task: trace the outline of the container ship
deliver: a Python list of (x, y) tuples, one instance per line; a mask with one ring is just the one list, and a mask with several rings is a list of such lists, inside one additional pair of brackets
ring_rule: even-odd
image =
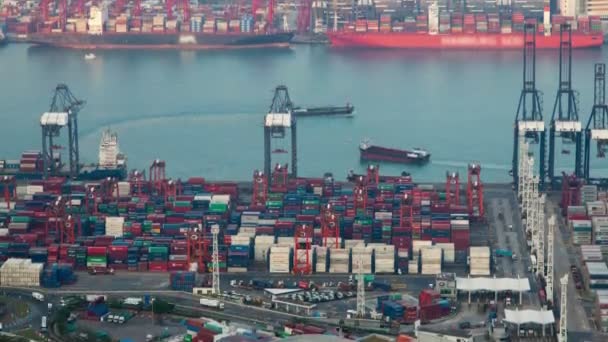
[[(117, 134), (108, 130), (103, 132), (99, 147), (99, 162), (95, 164), (81, 166), (80, 171), (77, 177), (78, 180), (96, 180), (105, 179), (109, 177), (120, 180), (125, 179), (127, 175), (127, 171), (126, 156), (119, 151), (118, 140)], [(0, 160), (0, 176), (11, 176), (18, 180), (38, 180), (43, 178), (43, 169), (44, 165), (42, 152), (33, 150), (22, 152), (20, 160)], [(55, 145), (55, 151), (53, 152), (55, 169), (60, 170), (60, 174), (68, 174), (67, 170), (63, 171), (66, 166), (61, 160), (60, 147)]]
[(604, 40), (599, 16), (580, 16), (576, 20), (572, 17), (551, 15), (548, 8), (545, 8), (543, 22), (539, 24), (537, 18), (525, 18), (523, 11), (510, 14), (492, 13), (441, 13), (435, 4), (430, 4), (427, 14), (407, 18), (403, 22), (395, 21), (387, 14), (380, 15), (380, 20), (359, 20), (345, 25), (343, 29), (327, 33), (332, 46), (339, 47), (405, 48), (418, 49), (484, 49), (488, 50), (519, 49), (524, 45), (524, 24), (533, 24), (537, 26), (536, 45), (538, 49), (554, 49), (560, 46), (560, 30), (562, 24), (570, 24), (572, 29), (572, 48), (590, 48), (602, 46)]
[(402, 150), (377, 146), (372, 144), (368, 141), (365, 141), (360, 144), (360, 156), (362, 160), (391, 162), (398, 163), (416, 163), (418, 164), (427, 163), (430, 159), (431, 154), (423, 149), (415, 148), (411, 150)]
[(172, 7), (151, 9), (145, 13), (137, 6), (127, 13), (116, 1), (110, 14), (106, 4), (92, 5), (88, 8), (88, 16), (83, 15), (84, 9), (74, 9), (69, 17), (59, 10), (57, 18), (48, 15), (48, 3), (42, 1), (40, 12), (27, 16), (7, 18), (7, 28), (18, 41), (42, 45), (79, 49), (173, 49), (190, 50), (256, 48), (275, 48), (288, 47), (294, 33), (276, 30), (263, 19), (256, 19), (252, 14), (243, 13), (221, 14), (209, 8), (196, 8), (196, 13), (191, 14), (187, 4), (180, 6), (174, 15)]

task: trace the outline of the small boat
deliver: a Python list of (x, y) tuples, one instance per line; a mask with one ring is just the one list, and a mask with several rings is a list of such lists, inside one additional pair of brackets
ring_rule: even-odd
[(369, 141), (363, 141), (360, 145), (360, 156), (362, 160), (381, 161), (399, 163), (415, 163), (420, 164), (427, 163), (430, 159), (431, 154), (426, 150), (419, 148), (415, 148), (411, 150), (403, 150), (372, 145)]
[(86, 55), (85, 53), (85, 57), (84, 55), (85, 60), (92, 60), (96, 58), (96, 55), (92, 53), (87, 53)]
[(354, 106), (347, 102), (346, 106), (335, 106), (313, 107), (308, 108), (300, 107), (294, 107), (291, 112), (298, 117), (315, 116), (323, 116), (336, 115), (351, 116), (354, 111)]

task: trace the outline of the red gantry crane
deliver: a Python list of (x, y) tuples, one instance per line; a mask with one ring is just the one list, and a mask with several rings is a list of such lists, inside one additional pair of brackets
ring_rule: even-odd
[(299, 275), (310, 274), (312, 271), (311, 260), (312, 262), (311, 248), (313, 237), (313, 227), (309, 224), (297, 224), (294, 235), (294, 254), (293, 273)]
[(454, 204), (455, 205), (460, 205), (460, 189), (459, 174), (456, 172), (447, 172), (446, 177), (446, 201), (448, 205)]
[(259, 170), (255, 170), (253, 176), (253, 185), (252, 204), (255, 206), (265, 206), (266, 204), (268, 192), (268, 184), (267, 179), (263, 173)]

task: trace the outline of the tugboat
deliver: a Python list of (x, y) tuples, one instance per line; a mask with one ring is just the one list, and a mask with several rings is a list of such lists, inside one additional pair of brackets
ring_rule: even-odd
[(415, 148), (411, 150), (402, 150), (377, 146), (370, 143), (369, 140), (364, 140), (360, 145), (360, 156), (362, 160), (373, 161), (381, 161), (397, 163), (402, 163), (411, 164), (409, 163), (422, 164), (427, 163), (430, 159), (431, 154), (425, 150), (420, 148)]

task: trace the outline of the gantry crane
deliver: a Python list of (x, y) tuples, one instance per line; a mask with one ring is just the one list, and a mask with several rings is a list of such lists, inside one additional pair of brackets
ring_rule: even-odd
[(311, 260), (312, 262), (311, 248), (313, 237), (313, 227), (309, 224), (302, 223), (304, 224), (297, 224), (294, 235), (294, 252), (293, 273), (297, 275), (310, 274), (312, 271)]
[(131, 190), (131, 194), (135, 196), (140, 196), (145, 193), (146, 184), (146, 180), (145, 171), (133, 170), (129, 175), (129, 181)]
[(197, 272), (205, 272), (205, 262), (207, 259), (208, 243), (206, 239), (205, 240), (204, 230), (202, 225), (197, 225), (195, 226), (191, 226), (186, 233), (187, 247), (187, 256), (189, 265), (196, 264)]
[(567, 342), (568, 333), (567, 322), (568, 322), (567, 315), (568, 310), (567, 309), (567, 303), (568, 285), (569, 275), (567, 272), (560, 280), (561, 289), (560, 314), (558, 342)]
[(288, 164), (280, 165), (282, 164), (276, 164), (274, 169), (272, 173), (271, 192), (286, 192), (288, 184), (289, 177), (288, 172)]
[(2, 184), (3, 188), (3, 192), (4, 200), (6, 204), (6, 209), (10, 210), (11, 208), (11, 199), (15, 199), (15, 201), (17, 197), (16, 192), (16, 181), (14, 177), (12, 176), (3, 176), (1, 177), (0, 178), (0, 184)]
[[(606, 65), (603, 63), (596, 63), (594, 69), (594, 104), (587, 124), (585, 130), (584, 158), (583, 175), (587, 182), (591, 182), (590, 173), (591, 149), (591, 142), (595, 140), (597, 148), (597, 158), (605, 158), (606, 150), (608, 143), (608, 106), (605, 101), (606, 85)], [(592, 181), (605, 184), (608, 183), (608, 177), (601, 177)]]
[(252, 200), (252, 204), (256, 206), (265, 206), (268, 195), (268, 183), (267, 179), (261, 171), (255, 169), (253, 176), (253, 185)]
[(481, 168), (480, 164), (472, 163), (474, 164), (469, 164), (468, 171), (467, 197), (468, 203), (468, 208), (470, 217), (479, 220), (483, 219), (484, 215), (483, 192), (483, 184), (480, 178)]
[(379, 184), (380, 177), (379, 172), (379, 165), (368, 165), (367, 172), (366, 183), (369, 184)]
[(152, 163), (149, 170), (150, 184), (151, 188), (149, 193), (151, 194), (155, 192), (159, 195), (162, 191), (163, 184), (166, 180), (166, 162), (161, 160), (157, 159)]
[(525, 24), (524, 31), (523, 64), (523, 87), (521, 93), (516, 116), (514, 128), (512, 170), (513, 178), (516, 188), (521, 180), (519, 175), (521, 159), (520, 153), (522, 136), (526, 142), (539, 144), (539, 173), (541, 181), (541, 190), (544, 186), (545, 170), (546, 130), (542, 112), (542, 94), (536, 87), (535, 79), (536, 73), (536, 25), (532, 24)]
[[(563, 144), (575, 144), (574, 174), (578, 177), (581, 177), (583, 172), (582, 167), (582, 129), (578, 114), (578, 103), (577, 94), (572, 88), (572, 33), (570, 24), (562, 24), (560, 29), (559, 76), (559, 84), (550, 127), (549, 146), (548, 176), (551, 183), (552, 188), (556, 188), (557, 184), (561, 179), (555, 176), (556, 156), (556, 135), (561, 138)], [(561, 154), (570, 154), (569, 150), (563, 149)]]
[(546, 293), (546, 298), (549, 303), (550, 304), (554, 303), (554, 262), (554, 235), (557, 228), (557, 220), (555, 215), (551, 215), (548, 222), (547, 241), (547, 258), (545, 279), (546, 287), (545, 291)]
[(76, 177), (80, 172), (79, 159), (78, 124), (78, 114), (86, 102), (76, 98), (65, 84), (60, 84), (56, 86), (49, 111), (42, 114), (40, 121), (42, 131), (43, 177), (47, 178), (49, 174), (54, 175), (60, 172), (60, 165), (55, 164), (55, 157), (53, 151), (55, 149), (54, 138), (59, 138), (61, 128), (68, 126), (69, 173), (70, 177)]
[(448, 205), (454, 204), (455, 205), (460, 205), (460, 185), (459, 176), (458, 172), (446, 172), (446, 185), (445, 189), (446, 195), (446, 201)]
[(340, 248), (340, 236), (339, 219), (338, 214), (334, 212), (332, 204), (328, 203), (323, 207), (321, 219), (321, 227), (323, 239), (323, 246), (328, 247)]
[[(297, 137), (296, 118), (292, 114), (293, 104), (290, 99), (288, 91), (286, 86), (281, 85), (276, 87), (273, 99), (268, 114), (266, 114), (264, 124), (264, 172), (268, 178), (270, 184), (272, 158), (273, 154), (291, 154), (291, 177), (297, 177)], [(281, 146), (277, 147), (276, 144), (284, 145), (287, 144), (286, 136), (289, 131), (291, 137), (289, 150)]]
[(358, 318), (365, 318), (365, 279), (363, 269), (363, 255), (359, 252), (357, 259), (357, 301), (356, 312)]
[(215, 224), (211, 227), (211, 231), (213, 240), (212, 269), (212, 293), (217, 296), (221, 296), (220, 285), (219, 259), (219, 250), (218, 235), (220, 231), (219, 225)]

